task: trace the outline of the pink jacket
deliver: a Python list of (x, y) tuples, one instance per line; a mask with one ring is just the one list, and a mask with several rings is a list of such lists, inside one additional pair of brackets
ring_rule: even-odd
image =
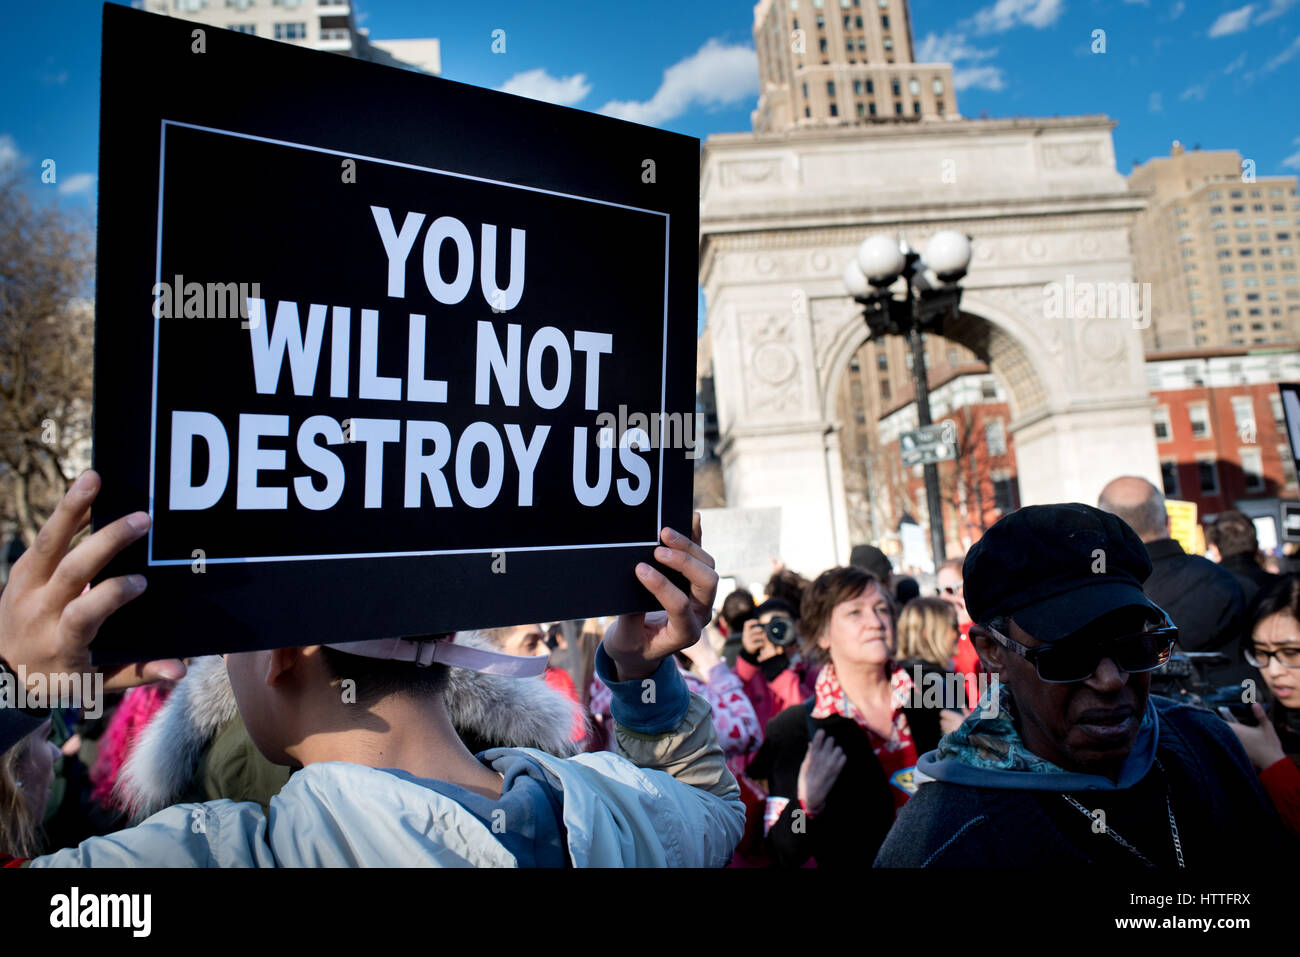
[(761, 727), (765, 729), (769, 720), (786, 708), (801, 703), (812, 696), (816, 678), (820, 668), (800, 659), (792, 666), (786, 668), (770, 682), (766, 680), (760, 665), (755, 665), (738, 656), (735, 665), (735, 670), (754, 709)]

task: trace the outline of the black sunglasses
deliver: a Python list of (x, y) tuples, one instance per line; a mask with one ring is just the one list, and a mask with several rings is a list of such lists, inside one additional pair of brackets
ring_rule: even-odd
[(1130, 674), (1153, 671), (1168, 661), (1178, 637), (1178, 630), (1167, 618), (1155, 628), (1122, 636), (1097, 638), (1090, 635), (1077, 633), (1050, 644), (1028, 647), (985, 625), (980, 627), (999, 644), (1020, 655), (1035, 666), (1041, 680), (1051, 683), (1071, 683), (1084, 681), (1092, 676), (1103, 659), (1110, 658), (1118, 669)]

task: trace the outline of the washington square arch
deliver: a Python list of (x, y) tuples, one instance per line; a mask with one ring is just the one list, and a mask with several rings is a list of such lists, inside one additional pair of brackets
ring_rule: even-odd
[(1134, 281), (1128, 227), (1143, 203), (1116, 170), (1109, 119), (1097, 115), (1048, 119), (946, 120), (711, 136), (702, 150), (700, 276), (708, 314), (700, 354), (702, 375), (711, 361), (718, 423), (718, 448), (727, 507), (780, 508), (780, 553), (786, 564), (807, 574), (847, 560), (852, 544), (841, 447), (845, 425), (837, 412), (837, 397), (850, 362), (869, 336), (859, 307), (846, 292), (841, 273), (863, 239), (872, 234), (900, 235), (916, 250), (941, 228), (970, 235), (974, 252), (957, 321), (944, 324), (943, 335), (984, 361), (1007, 399), (1019, 483), (1019, 505), (1080, 500), (1093, 504), (1106, 480), (1131, 473), (1160, 482), (1139, 328), (1152, 317), (1105, 309), (1050, 309), (1051, 283), (1081, 289)]

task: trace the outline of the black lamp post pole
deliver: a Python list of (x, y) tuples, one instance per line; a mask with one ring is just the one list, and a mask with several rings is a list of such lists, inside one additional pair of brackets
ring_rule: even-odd
[[(909, 256), (905, 271), (908, 335), (912, 356), (912, 375), (918, 414), (918, 425), (924, 427), (932, 424), (921, 317), (918, 312), (911, 281), (915, 268), (915, 254)], [(930, 530), (930, 536), (936, 574), (946, 556), (946, 550), (937, 466), (936, 462), (923, 465)]]

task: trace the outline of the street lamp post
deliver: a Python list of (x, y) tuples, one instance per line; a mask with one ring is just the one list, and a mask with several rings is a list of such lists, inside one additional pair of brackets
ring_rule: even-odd
[[(923, 336), (924, 331), (941, 332), (943, 316), (955, 314), (962, 294), (958, 281), (966, 274), (971, 258), (970, 238), (954, 231), (940, 231), (927, 242), (924, 258), (902, 242), (879, 234), (865, 239), (843, 273), (847, 290), (864, 309), (864, 317), (871, 334), (868, 341), (892, 334), (906, 336), (911, 347), (913, 384), (920, 427), (932, 425)], [(932, 547), (936, 572), (946, 554), (937, 465), (932, 462), (923, 465)], [(904, 295), (898, 299), (887, 292), (900, 276), (904, 279)]]

